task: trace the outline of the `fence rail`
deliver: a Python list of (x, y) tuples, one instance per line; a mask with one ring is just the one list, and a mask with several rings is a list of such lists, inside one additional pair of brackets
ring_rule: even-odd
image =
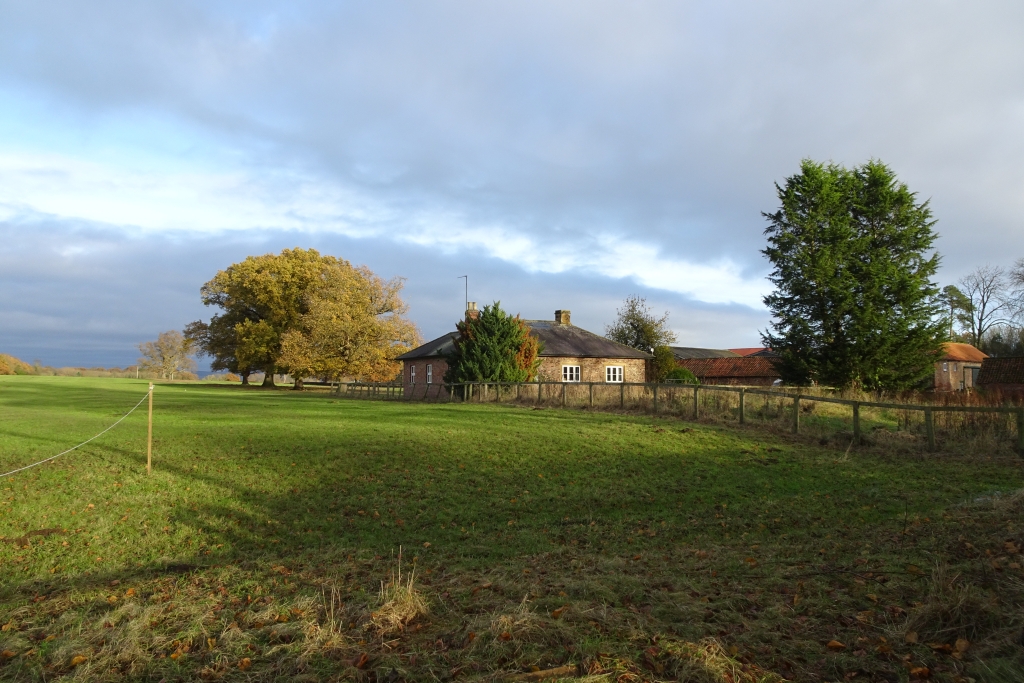
[(867, 431), (879, 438), (889, 432), (897, 434), (896, 440), (906, 443), (920, 438), (932, 452), (938, 449), (939, 437), (946, 443), (971, 442), (976, 446), (1010, 446), (1024, 455), (1024, 405), (987, 406), (910, 404), (860, 400), (793, 392), (783, 389), (713, 385), (635, 383), (539, 382), (519, 383), (473, 382), (457, 384), (416, 384), (408, 388), (396, 383), (352, 383), (339, 385), (336, 393), (355, 398), (479, 403), (502, 402), (600, 409), (639, 410), (655, 414), (671, 414), (690, 419), (730, 419), (744, 425), (752, 420), (787, 428), (795, 434), (808, 431), (826, 436), (852, 437), (855, 443), (864, 443)]

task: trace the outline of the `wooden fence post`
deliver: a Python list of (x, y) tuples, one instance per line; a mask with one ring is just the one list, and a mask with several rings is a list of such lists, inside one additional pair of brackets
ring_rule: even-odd
[(590, 381), (589, 386), (589, 407), (593, 409), (594, 401), (594, 383)]
[(1024, 455), (1024, 407), (1018, 409), (1016, 415), (1017, 437), (1018, 452), (1022, 455)]
[(536, 404), (539, 405), (541, 404), (542, 396), (542, 383), (538, 378), (537, 385), (537, 391)]
[(853, 435), (855, 443), (859, 444), (861, 439), (860, 409), (860, 402), (854, 402), (852, 406), (853, 412)]
[(744, 425), (745, 421), (745, 389), (740, 387), (739, 394), (739, 423)]
[(145, 444), (145, 474), (153, 474), (153, 382), (150, 382), (150, 427), (148, 427)]
[(699, 385), (694, 385), (693, 394), (693, 417), (694, 421), (697, 421), (699, 416), (699, 405), (698, 400)]
[(625, 386), (623, 381), (620, 385), (620, 409), (624, 409)]
[(521, 388), (522, 384), (520, 383), (516, 383), (516, 400), (518, 403), (521, 397)]
[(931, 408), (925, 408), (924, 411), (925, 424), (929, 451), (935, 451), (935, 440), (933, 416), (933, 412)]
[(653, 389), (653, 413), (656, 415), (658, 412), (658, 390), (659, 384), (655, 383)]
[(566, 384), (564, 381), (562, 384), (561, 400), (561, 404), (563, 408), (566, 407)]
[(796, 434), (799, 432), (800, 415), (800, 395), (798, 394), (794, 396), (793, 403), (793, 433)]

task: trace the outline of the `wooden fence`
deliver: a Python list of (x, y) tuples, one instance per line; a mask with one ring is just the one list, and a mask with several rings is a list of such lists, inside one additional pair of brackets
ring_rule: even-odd
[[(930, 451), (938, 450), (937, 434), (947, 441), (985, 438), (994, 443), (1009, 444), (1024, 455), (1024, 406), (924, 405), (860, 400), (793, 392), (787, 389), (709, 385), (631, 383), (541, 382), (519, 383), (478, 382), (461, 384), (419, 384), (407, 393), (399, 383), (371, 384), (354, 383), (340, 386), (338, 392), (348, 397), (436, 402), (506, 402), (537, 405), (599, 409), (637, 410), (654, 414), (669, 414), (691, 419), (726, 418), (744, 424), (754, 421), (786, 428), (796, 434), (806, 430), (801, 421), (811, 421), (819, 433), (846, 432), (856, 444), (864, 442), (866, 430), (876, 434), (895, 425), (895, 431), (920, 438)], [(818, 404), (833, 408), (830, 412), (817, 409)]]

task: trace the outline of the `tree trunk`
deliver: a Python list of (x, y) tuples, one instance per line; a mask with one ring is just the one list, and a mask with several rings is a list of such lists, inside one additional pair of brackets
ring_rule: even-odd
[(273, 370), (265, 372), (264, 379), (261, 387), (268, 387), (272, 388), (276, 386), (274, 380)]
[(300, 378), (296, 377), (294, 380), (294, 384), (293, 389), (296, 390), (302, 390), (303, 388), (303, 380)]
[(240, 373), (241, 377), (242, 385), (247, 387), (249, 384), (249, 377), (250, 371), (245, 371)]

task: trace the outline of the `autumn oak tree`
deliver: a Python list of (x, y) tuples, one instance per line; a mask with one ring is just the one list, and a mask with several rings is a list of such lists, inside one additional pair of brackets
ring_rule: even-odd
[(202, 303), (222, 309), (206, 323), (198, 321), (189, 325), (186, 332), (202, 351), (213, 358), (212, 369), (239, 373), (245, 383), (250, 373), (263, 371), (265, 386), (273, 386), (274, 372), (290, 372), (297, 377), (313, 375), (334, 378), (346, 375), (378, 379), (396, 366), (387, 366), (416, 339), (414, 327), (402, 318), (405, 309), (398, 296), (401, 280), (383, 281), (366, 268), (355, 268), (346, 260), (298, 248), (260, 256), (252, 256), (219, 272), (201, 288)]
[(314, 376), (335, 380), (348, 376), (370, 381), (387, 381), (399, 374), (402, 366), (394, 358), (419, 344), (419, 335), (415, 325), (403, 317), (408, 309), (400, 297), (402, 279), (384, 280), (365, 267), (353, 267), (346, 262), (340, 261), (325, 268), (318, 283), (307, 292), (304, 311), (293, 328), (286, 331), (281, 338), (281, 354), (278, 363), (289, 370), (295, 377)]

